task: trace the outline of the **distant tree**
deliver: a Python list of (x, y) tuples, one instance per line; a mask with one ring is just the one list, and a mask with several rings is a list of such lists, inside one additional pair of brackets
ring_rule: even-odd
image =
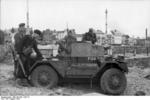
[(4, 33), (1, 29), (0, 32), (0, 44), (4, 44), (4, 37), (5, 39)]

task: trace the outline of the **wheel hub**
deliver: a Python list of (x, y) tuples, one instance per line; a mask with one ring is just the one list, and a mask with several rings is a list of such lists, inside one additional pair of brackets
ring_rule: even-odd
[(43, 72), (39, 74), (39, 79), (38, 80), (39, 84), (43, 86), (47, 86), (50, 82), (50, 81), (48, 73), (44, 72)]
[(121, 82), (119, 81), (121, 81), (119, 77), (120, 76), (114, 75), (110, 77), (112, 78), (111, 79), (109, 83), (111, 85), (109, 85), (111, 89), (117, 90), (116, 89), (120, 88)]
[(112, 83), (114, 86), (118, 86), (120, 82), (119, 83), (119, 78), (116, 76), (115, 75), (112, 79)]
[(40, 78), (40, 80), (44, 82), (48, 80), (47, 76), (43, 74)]

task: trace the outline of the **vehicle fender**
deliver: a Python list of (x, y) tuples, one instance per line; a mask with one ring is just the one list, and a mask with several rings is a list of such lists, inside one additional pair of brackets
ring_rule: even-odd
[(124, 72), (128, 72), (128, 68), (126, 63), (125, 62), (121, 62), (111, 61), (106, 61), (108, 62), (104, 62), (101, 67), (100, 70), (106, 67), (107, 68), (108, 67), (109, 68), (113, 67), (118, 68), (122, 71)]
[(95, 75), (94, 77), (98, 75), (98, 76), (104, 73), (107, 69), (112, 68), (116, 68), (121, 70), (122, 72), (127, 73), (128, 73), (128, 68), (126, 63), (124, 62), (118, 62), (112, 61), (109, 61), (102, 63), (99, 69)]
[(66, 72), (65, 67), (62, 67), (66, 65), (64, 63), (59, 61), (60, 62), (56, 61), (35, 61), (37, 62), (33, 64), (35, 65), (31, 66), (32, 67), (28, 70), (30, 70), (30, 74), (31, 74), (33, 70), (37, 67), (41, 65), (47, 65), (54, 69), (57, 73), (59, 76), (64, 77), (65, 75), (65, 70)]

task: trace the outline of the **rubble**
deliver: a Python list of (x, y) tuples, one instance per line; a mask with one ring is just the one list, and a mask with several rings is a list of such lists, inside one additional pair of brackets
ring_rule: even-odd
[(126, 92), (125, 90), (124, 95), (135, 95), (138, 91), (142, 91), (143, 92), (147, 95), (150, 95), (150, 80), (145, 79), (145, 76), (149, 74), (150, 74), (150, 73), (145, 73), (145, 71), (149, 72), (150, 70), (150, 68), (142, 69), (136, 66), (135, 66), (131, 68), (129, 68), (129, 73), (127, 75), (127, 81), (128, 81)]

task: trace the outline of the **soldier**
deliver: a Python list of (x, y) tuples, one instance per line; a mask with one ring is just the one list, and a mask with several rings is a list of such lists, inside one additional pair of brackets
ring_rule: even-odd
[(74, 37), (72, 31), (69, 31), (68, 34), (64, 39), (66, 44), (66, 48), (67, 48), (69, 54), (71, 51), (71, 44), (77, 41), (75, 35)]
[(15, 59), (18, 58), (21, 60), (18, 60), (23, 62), (24, 59), (21, 49), (20, 50), (22, 43), (21, 45), (22, 39), (24, 36), (26, 32), (25, 23), (20, 23), (19, 25), (18, 32), (15, 34), (14, 39), (14, 49), (11, 50), (13, 50), (14, 60), (14, 74), (15, 78), (22, 78), (23, 77), (23, 73), (22, 72), (19, 63), (18, 65), (19, 62)]
[(33, 30), (35, 31), (31, 34), (28, 34), (23, 37), (21, 45), (22, 45), (20, 49), (21, 50), (23, 54), (25, 59), (24, 61), (25, 71), (27, 72), (27, 76), (29, 72), (29, 67), (34, 64), (36, 60), (42, 59), (42, 55), (37, 47), (37, 42), (35, 38), (36, 37), (42, 33), (38, 30)]
[(62, 53), (62, 51), (65, 51), (65, 53), (70, 54), (71, 52), (71, 44), (77, 41), (75, 35), (74, 37), (72, 31), (68, 31), (68, 35), (66, 36), (65, 37), (63, 40), (64, 41), (60, 41), (58, 42), (59, 46), (59, 53)]
[(82, 42), (83, 41), (91, 41), (92, 44), (95, 44), (96, 40), (97, 42), (96, 34), (95, 34), (93, 29), (91, 28), (90, 27), (89, 32), (85, 33), (83, 36)]
[(26, 32), (25, 23), (20, 23), (19, 26), (18, 31), (15, 35), (14, 37), (15, 41), (15, 46), (14, 44), (15, 50), (18, 54), (22, 51), (20, 51), (21, 41)]
[(40, 30), (36, 29), (37, 30), (33, 30), (35, 31), (33, 32), (37, 34), (33, 34), (36, 36), (33, 36), (37, 43), (40, 44), (41, 44), (42, 40), (42, 32)]

